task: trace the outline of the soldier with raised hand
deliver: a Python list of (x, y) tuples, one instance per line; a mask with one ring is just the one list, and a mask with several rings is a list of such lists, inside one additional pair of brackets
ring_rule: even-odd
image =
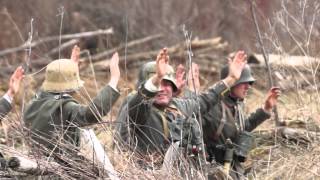
[[(120, 146), (124, 145), (128, 147), (128, 144), (130, 148), (130, 145), (134, 146), (132, 139), (131, 129), (134, 129), (134, 123), (133, 125), (131, 120), (130, 122), (130, 118), (128, 115), (128, 102), (137, 92), (137, 91), (142, 84), (146, 82), (149, 78), (156, 74), (156, 63), (155, 61), (151, 61), (146, 63), (141, 67), (139, 71), (138, 78), (136, 86), (136, 89), (129, 94), (124, 100), (120, 106), (117, 118), (115, 122), (116, 124), (115, 128), (116, 132), (115, 134), (116, 142), (120, 142)], [(178, 89), (178, 91), (172, 95), (175, 97), (181, 92), (184, 87), (185, 81), (183, 78), (184, 73), (184, 69), (183, 69), (179, 66), (177, 69), (175, 82), (176, 82)], [(170, 74), (174, 74), (174, 70), (172, 66), (169, 66), (168, 72), (166, 73)]]
[(188, 101), (174, 97), (174, 93), (176, 93), (178, 89), (175, 76), (169, 63), (169, 58), (166, 47), (159, 52), (159, 53), (152, 69), (155, 73), (145, 81), (141, 83), (137, 93), (132, 96), (128, 101), (128, 113), (130, 125), (131, 144), (135, 145), (136, 149), (135, 150), (146, 155), (156, 153), (164, 155), (170, 145), (175, 143), (186, 150), (188, 149), (188, 146), (193, 145), (197, 147), (201, 147), (202, 138), (200, 132), (200, 128), (196, 120), (192, 118), (193, 111), (197, 106), (196, 101), (192, 100)]
[[(22, 67), (20, 65), (14, 72), (11, 76), (9, 82), (9, 88), (4, 96), (0, 98), (0, 121), (11, 111), (12, 107), (13, 100), (20, 88), (20, 84), (22, 80), (24, 77), (24, 71)], [(6, 167), (6, 161), (4, 158), (4, 157), (0, 151), (0, 169), (5, 169)]]
[(208, 160), (211, 162), (215, 162), (223, 166), (224, 164), (225, 172), (230, 174), (233, 179), (244, 179), (244, 171), (241, 162), (245, 162), (248, 153), (252, 147), (252, 137), (250, 132), (267, 119), (270, 118), (272, 109), (277, 104), (277, 99), (281, 93), (279, 88), (275, 87), (271, 88), (267, 94), (264, 106), (258, 109), (248, 117), (244, 113), (244, 101), (251, 86), (255, 81), (251, 73), (251, 69), (246, 63), (247, 55), (242, 51), (238, 51), (233, 60), (229, 60), (229, 64), (222, 69), (221, 74), (221, 81), (216, 84), (216, 90), (224, 86), (224, 90), (220, 90), (221, 93), (216, 93), (210, 104), (211, 108), (209, 108), (207, 113), (202, 114), (203, 126), (203, 135), (204, 141), (208, 155)]
[(118, 53), (114, 53), (110, 61), (110, 69), (111, 77), (109, 83), (101, 89), (95, 98), (93, 98), (89, 105), (81, 105), (71, 96), (83, 87), (83, 82), (79, 76), (79, 70), (78, 66), (80, 50), (78, 47), (74, 47), (72, 54), (71, 59), (59, 59), (47, 64), (45, 79), (40, 90), (31, 101), (24, 112), (24, 120), (27, 128), (29, 129), (31, 137), (33, 140), (33, 152), (35, 152), (49, 156), (52, 152), (54, 158), (62, 159), (66, 156), (72, 156), (78, 152), (79, 142), (79, 128), (97, 123), (101, 121), (101, 117), (106, 115), (108, 113), (119, 96), (117, 86), (120, 76), (120, 71), (118, 66), (119, 60)]
[(24, 71), (22, 67), (20, 65), (14, 72), (11, 76), (9, 82), (9, 88), (5, 95), (1, 98), (0, 99), (0, 120), (1, 120), (10, 112), (12, 108), (12, 104), (14, 97), (20, 88), (20, 85), (21, 81), (24, 77)]

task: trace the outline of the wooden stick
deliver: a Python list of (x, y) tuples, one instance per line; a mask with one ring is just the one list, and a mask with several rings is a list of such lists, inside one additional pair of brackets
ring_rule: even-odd
[[(108, 56), (111, 56), (114, 52), (119, 51), (125, 48), (125, 46), (124, 44), (119, 46), (103, 52), (95, 55), (91, 57), (92, 61), (92, 62), (96, 62)], [(128, 48), (131, 47), (142, 44), (161, 38), (164, 35), (160, 34), (155, 34), (157, 35), (154, 35), (146, 37), (140, 39), (134, 40), (128, 43), (126, 47)], [(83, 62), (88, 58), (83, 58), (79, 61)]]
[(44, 55), (44, 57), (48, 57), (56, 53), (65, 49), (78, 43), (79, 43), (79, 39), (72, 39), (68, 41), (60, 45), (60, 46), (53, 49)]
[[(267, 69), (269, 84), (270, 88), (274, 86), (273, 81), (271, 73), (271, 69), (269, 64), (269, 60), (263, 43), (258, 23), (256, 18), (255, 11), (255, 6), (254, 1), (250, 1), (251, 3), (251, 11), (254, 22), (257, 32), (259, 42), (262, 52), (265, 62)], [(278, 110), (277, 112), (277, 107), (276, 105), (273, 109), (273, 110), (275, 117), (275, 126), (280, 126), (281, 124), (279, 119)]]
[(95, 36), (105, 34), (113, 34), (113, 30), (112, 28), (108, 28), (110, 29), (101, 30), (86, 32), (79, 33), (73, 34), (69, 34), (58, 36), (56, 36), (46, 37), (33, 42), (30, 44), (26, 44), (26, 43), (18, 47), (11, 48), (0, 51), (0, 56), (4, 56), (5, 55), (23, 50), (30, 47), (34, 47), (38, 45), (46, 42), (55, 41), (61, 39), (61, 40), (70, 39), (79, 39), (79, 38)]

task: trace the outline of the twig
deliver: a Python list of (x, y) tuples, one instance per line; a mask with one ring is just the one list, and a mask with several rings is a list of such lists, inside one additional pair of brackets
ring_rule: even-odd
[(62, 28), (63, 23), (64, 11), (64, 7), (62, 6), (58, 9), (59, 13), (57, 16), (61, 16), (60, 22), (59, 37), (59, 47), (58, 45), (59, 51), (58, 49), (59, 52), (59, 57), (58, 55), (59, 60), (61, 56), (60, 48), (61, 44), (61, 40)]
[[(268, 74), (269, 86), (271, 87), (273, 86), (273, 82), (271, 73), (271, 69), (269, 65), (269, 61), (264, 45), (262, 41), (261, 35), (258, 23), (256, 18), (255, 11), (255, 1), (250, 1), (251, 3), (251, 11), (254, 22), (256, 29), (260, 46), (262, 51), (265, 62), (267, 69)], [(278, 114), (277, 107), (276, 105), (273, 109), (273, 110), (275, 117), (275, 124), (276, 126), (280, 126), (279, 116)]]
[[(31, 46), (33, 35), (33, 20), (35, 19), (31, 18), (30, 25), (31, 30), (30, 28), (30, 30), (28, 39), (27, 44), (29, 45), (28, 49), (28, 53), (27, 58), (25, 64), (26, 62), (26, 67), (24, 68), (25, 70), (25, 74), (28, 74), (29, 73), (30, 65), (30, 60), (32, 47)], [(23, 96), (21, 109), (21, 113), (23, 114), (25, 106), (26, 91), (24, 91)], [(28, 87), (29, 83), (24, 81), (23, 80), (23, 85), (24, 89), (28, 89)], [(21, 116), (21, 123), (22, 127), (24, 125), (23, 116)]]

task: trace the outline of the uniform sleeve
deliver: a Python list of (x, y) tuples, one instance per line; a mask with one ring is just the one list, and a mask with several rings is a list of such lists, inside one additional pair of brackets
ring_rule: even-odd
[(256, 110), (257, 111), (251, 114), (250, 115), (245, 122), (245, 130), (250, 132), (255, 129), (255, 128), (266, 120), (270, 118), (271, 116), (271, 114), (265, 111), (261, 108), (260, 108)]
[(128, 126), (129, 128), (128, 117), (128, 103), (130, 99), (133, 95), (131, 94), (126, 97), (120, 107), (119, 110), (115, 123), (115, 129), (116, 131), (115, 136), (116, 140), (121, 141), (126, 141), (127, 138), (128, 140), (129, 135)]
[[(192, 111), (193, 112), (198, 111), (199, 104), (201, 113), (205, 113), (209, 111), (210, 107), (211, 108), (219, 102), (229, 91), (229, 87), (225, 85), (226, 84), (222, 81), (220, 81), (216, 83), (207, 90), (207, 92), (199, 93), (201, 94), (197, 95), (193, 92), (189, 90), (187, 91), (186, 92), (184, 97), (187, 99), (189, 99), (189, 107), (188, 111)], [(190, 101), (190, 99), (194, 100), (197, 102), (195, 103), (194, 101)]]
[(119, 97), (120, 93), (113, 88), (108, 85), (104, 87), (92, 101), (89, 105), (81, 105), (74, 102), (67, 103), (65, 106), (65, 111), (69, 116), (71, 121), (79, 126), (84, 126), (92, 124), (97, 122), (111, 110), (112, 106), (116, 101)]
[(11, 103), (9, 103), (3, 96), (0, 100), (0, 121), (9, 113), (12, 108)]

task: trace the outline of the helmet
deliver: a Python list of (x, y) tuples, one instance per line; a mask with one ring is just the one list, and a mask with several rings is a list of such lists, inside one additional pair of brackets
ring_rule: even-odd
[(138, 88), (143, 82), (147, 80), (156, 73), (156, 62), (152, 61), (152, 62), (145, 63), (140, 69), (138, 77), (138, 80), (136, 88)]
[(79, 70), (77, 64), (72, 61), (69, 59), (61, 59), (53, 61), (47, 65), (44, 84), (43, 82), (42, 87), (43, 91), (52, 92), (69, 92), (77, 90), (83, 86), (84, 82), (80, 79), (79, 74)]
[[(235, 83), (233, 86), (235, 86), (241, 83), (243, 83), (247, 82), (251, 84), (255, 82), (255, 78), (252, 76), (251, 69), (249, 65), (245, 65), (244, 69), (243, 69), (240, 77)], [(229, 68), (228, 66), (224, 66), (221, 71), (220, 75), (220, 79), (223, 79), (227, 77), (229, 72)]]
[[(139, 72), (139, 75), (137, 84), (136, 88), (138, 88), (143, 82), (147, 80), (155, 74), (156, 74), (156, 62), (154, 61), (146, 63), (145, 63), (142, 67)], [(174, 86), (173, 88), (175, 92), (177, 90), (177, 86), (175, 81), (174, 70), (172, 66), (169, 66), (169, 72), (168, 70), (167, 75), (164, 76), (163, 79), (166, 80), (170, 81), (173, 85)]]
[(176, 92), (178, 89), (176, 82), (175, 76), (174, 72), (171, 73), (169, 72), (161, 79), (164, 80), (168, 81), (172, 83), (173, 92)]

